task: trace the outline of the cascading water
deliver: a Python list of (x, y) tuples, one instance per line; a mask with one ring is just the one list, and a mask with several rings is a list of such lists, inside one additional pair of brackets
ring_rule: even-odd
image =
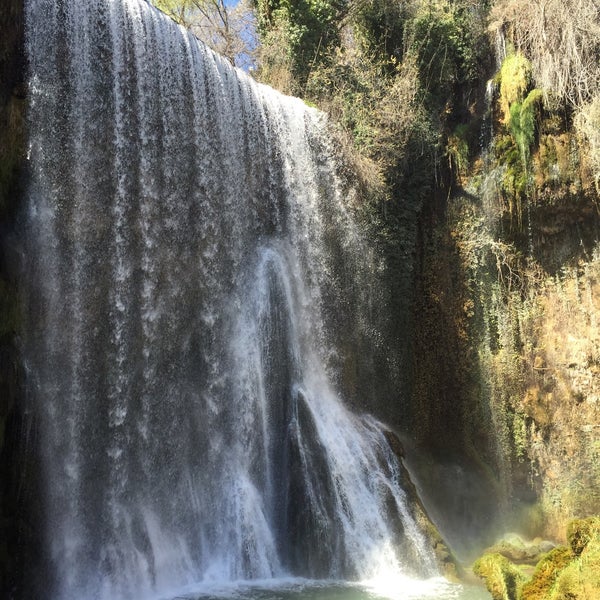
[(30, 107), (30, 177), (26, 218), (28, 331), (23, 349), (28, 375), (28, 392), (40, 429), (45, 494), (46, 540), (51, 599), (140, 598), (200, 582), (299, 576), (318, 578), (368, 578), (387, 571), (435, 574), (433, 558), (407, 506), (400, 469), (377, 421), (350, 413), (337, 392), (335, 329), (341, 326), (361, 328), (370, 257), (346, 209), (322, 114), (251, 80), (141, 0), (27, 0)]

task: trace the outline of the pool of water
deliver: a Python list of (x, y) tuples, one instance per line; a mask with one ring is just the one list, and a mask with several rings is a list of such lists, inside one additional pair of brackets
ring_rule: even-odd
[(471, 585), (452, 584), (441, 578), (425, 580), (416, 580), (398, 577), (384, 580), (380, 579), (358, 583), (338, 582), (319, 582), (295, 579), (219, 585), (183, 589), (173, 596), (164, 597), (159, 600), (491, 600), (491, 596), (483, 587)]

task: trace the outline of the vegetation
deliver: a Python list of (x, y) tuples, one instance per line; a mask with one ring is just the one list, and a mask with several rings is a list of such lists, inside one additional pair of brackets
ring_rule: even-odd
[(254, 0), (257, 11), (259, 28), (263, 42), (263, 52), (261, 56), (261, 68), (264, 76), (276, 83), (289, 70), (288, 88), (291, 93), (301, 94), (312, 71), (329, 62), (334, 51), (339, 45), (341, 37), (341, 22), (347, 12), (348, 4), (346, 0)]
[(600, 95), (596, 94), (591, 101), (585, 104), (580, 107), (575, 119), (576, 130), (583, 139), (584, 144), (587, 144), (588, 151), (585, 155), (585, 159), (588, 163), (588, 167), (592, 174), (596, 188), (597, 193), (600, 197)]
[(562, 546), (555, 548), (543, 556), (537, 564), (534, 573), (529, 577), (517, 566), (499, 554), (486, 554), (474, 564), (473, 571), (484, 580), (494, 600), (587, 600), (598, 597), (600, 593), (600, 517), (592, 517), (571, 522), (568, 527), (569, 546)]
[(521, 570), (500, 554), (486, 554), (473, 565), (473, 572), (477, 575), (485, 580), (488, 590), (492, 596), (493, 600), (517, 600), (521, 586), (526, 579)]
[(600, 71), (598, 67), (598, 55), (600, 48), (600, 21), (596, 0), (534, 0), (525, 4), (516, 0), (495, 0), (492, 10), (492, 30), (506, 38), (516, 50), (529, 58), (536, 87), (545, 90), (549, 103), (562, 102), (577, 108), (595, 96), (600, 90)]

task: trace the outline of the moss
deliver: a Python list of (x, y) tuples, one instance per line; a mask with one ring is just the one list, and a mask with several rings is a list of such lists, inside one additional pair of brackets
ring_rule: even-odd
[(474, 563), (473, 568), (473, 572), (485, 581), (488, 590), (492, 596), (493, 600), (518, 600), (521, 587), (526, 579), (526, 577), (522, 570), (520, 569), (499, 553), (494, 553), (490, 554), (486, 554)]
[(542, 97), (542, 91), (534, 88), (527, 96), (523, 102), (516, 102), (510, 105), (510, 114), (509, 127), (516, 144), (520, 151), (523, 162), (524, 169), (527, 169), (530, 155), (531, 147), (534, 143), (536, 127), (536, 113)]
[[(570, 563), (558, 576), (550, 600), (587, 600), (600, 597), (600, 540), (597, 526), (600, 519), (596, 518), (595, 535), (586, 544), (579, 557)], [(591, 531), (587, 529), (586, 537)]]
[(535, 572), (530, 582), (523, 586), (521, 600), (589, 600), (595, 598), (600, 598), (600, 517), (593, 517), (586, 519), (577, 519), (568, 524), (567, 533), (569, 545), (555, 549), (543, 558), (538, 564)]
[(509, 54), (504, 60), (500, 72), (500, 104), (504, 123), (510, 122), (510, 108), (512, 104), (522, 101), (531, 83), (531, 64), (523, 54), (519, 53)]
[(575, 556), (580, 556), (590, 542), (595, 541), (597, 542), (600, 538), (600, 517), (591, 517), (587, 519), (576, 519), (570, 522), (567, 528), (567, 539), (572, 551)]
[(532, 577), (522, 588), (521, 600), (548, 600), (559, 574), (571, 561), (573, 556), (569, 548), (565, 546), (560, 546), (551, 551), (540, 560)]
[(539, 561), (531, 578), (527, 582), (524, 572), (502, 555), (508, 553), (512, 558), (519, 560), (526, 554), (524, 545), (514, 536), (496, 545), (474, 564), (473, 569), (474, 573), (484, 579), (494, 600), (590, 600), (600, 598), (600, 517), (591, 517), (586, 519), (576, 519), (569, 524), (567, 532), (570, 546), (560, 546), (545, 554)]

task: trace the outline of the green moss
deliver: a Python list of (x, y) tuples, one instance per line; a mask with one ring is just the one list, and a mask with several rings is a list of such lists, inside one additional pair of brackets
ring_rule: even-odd
[(475, 562), (473, 566), (473, 572), (485, 581), (488, 590), (492, 596), (493, 600), (518, 600), (521, 587), (526, 579), (526, 577), (521, 569), (516, 566), (503, 556), (497, 553), (494, 553), (485, 555)]
[(576, 519), (570, 522), (567, 528), (567, 539), (572, 551), (575, 556), (580, 556), (590, 542), (600, 540), (600, 517), (591, 517), (587, 519)]
[(521, 103), (531, 83), (531, 65), (525, 56), (520, 53), (514, 54), (509, 54), (504, 60), (500, 72), (500, 103), (505, 122), (510, 121), (510, 108), (513, 103)]
[(521, 560), (525, 548), (520, 544), (502, 542), (494, 547), (474, 564), (473, 569), (474, 573), (484, 579), (494, 600), (590, 600), (600, 598), (600, 517), (592, 517), (585, 519), (578, 519), (571, 522), (568, 527), (567, 534), (569, 545), (555, 548), (543, 556), (539, 561), (531, 578), (527, 582), (523, 571), (499, 553), (508, 553), (517, 560)]
[[(596, 518), (595, 523), (591, 528), (585, 527), (581, 537), (577, 538), (578, 542), (587, 539), (587, 535), (593, 534), (582, 550), (580, 555), (565, 568), (558, 576), (550, 600), (588, 600), (594, 598), (600, 598), (600, 538), (598, 532), (598, 525), (600, 519)], [(577, 542), (577, 548), (582, 547)]]
[(569, 548), (565, 546), (560, 546), (551, 551), (540, 560), (532, 577), (522, 588), (521, 600), (548, 600), (552, 591), (558, 576), (563, 569), (571, 562), (573, 556)]
[(531, 148), (535, 141), (536, 123), (536, 113), (542, 97), (542, 91), (538, 89), (533, 89), (522, 102), (515, 102), (510, 105), (510, 111), (509, 128), (515, 142), (520, 152), (523, 165), (523, 170), (528, 171), (531, 153)]

